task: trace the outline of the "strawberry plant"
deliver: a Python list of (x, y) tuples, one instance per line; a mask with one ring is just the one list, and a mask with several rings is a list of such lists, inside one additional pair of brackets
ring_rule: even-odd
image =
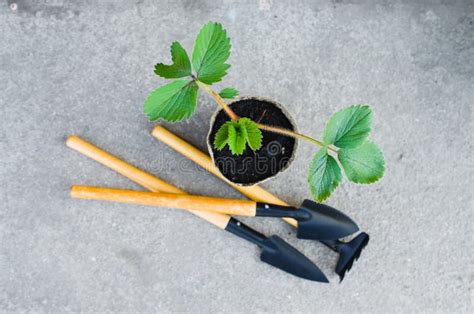
[(196, 108), (198, 91), (202, 90), (210, 95), (225, 112), (230, 120), (221, 126), (214, 138), (214, 147), (218, 150), (229, 149), (235, 155), (239, 155), (247, 149), (258, 151), (262, 144), (262, 130), (304, 140), (321, 147), (314, 155), (309, 165), (307, 180), (312, 195), (318, 202), (327, 199), (340, 183), (342, 179), (342, 168), (349, 181), (361, 184), (368, 184), (379, 180), (384, 174), (385, 164), (382, 152), (369, 138), (373, 113), (368, 105), (356, 105), (340, 110), (331, 116), (325, 127), (321, 141), (285, 128), (262, 124), (245, 117), (238, 117), (224, 100), (236, 97), (239, 93), (235, 88), (227, 87), (218, 92), (212, 90), (211, 85), (220, 82), (231, 66), (226, 63), (230, 55), (231, 44), (226, 32), (221, 24), (210, 22), (203, 26), (196, 38), (191, 58), (179, 42), (173, 42), (171, 46), (171, 65), (159, 63), (155, 66), (155, 73), (159, 76), (174, 81), (161, 86), (150, 93), (144, 104), (144, 111), (151, 121), (162, 120), (170, 122), (177, 122), (191, 117)]

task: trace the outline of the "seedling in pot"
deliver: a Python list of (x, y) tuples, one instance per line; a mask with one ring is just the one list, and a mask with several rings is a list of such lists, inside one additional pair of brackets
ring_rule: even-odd
[[(285, 136), (277, 133), (262, 131), (261, 147), (255, 151), (251, 149), (247, 148), (239, 155), (234, 154), (228, 145), (220, 146), (216, 148), (215, 144), (218, 139), (217, 135), (224, 130), (229, 123), (229, 118), (224, 110), (217, 110), (211, 118), (209, 132), (207, 136), (207, 146), (213, 162), (216, 166), (221, 174), (230, 182), (243, 186), (251, 186), (265, 181), (277, 175), (287, 169), (294, 159), (297, 148), (297, 142), (294, 138)], [(228, 103), (233, 112), (242, 117), (239, 121), (247, 119), (263, 124), (271, 125), (292, 130), (296, 130), (296, 126), (294, 121), (282, 105), (272, 100), (259, 97), (242, 97)], [(247, 145), (252, 146), (251, 141)]]
[(340, 183), (342, 179), (342, 167), (348, 180), (355, 183), (366, 184), (375, 182), (383, 176), (385, 168), (383, 154), (377, 145), (369, 139), (373, 113), (368, 105), (354, 105), (337, 112), (328, 120), (321, 141), (289, 129), (261, 123), (257, 120), (238, 116), (224, 100), (238, 96), (238, 92), (235, 88), (227, 87), (217, 93), (210, 86), (221, 81), (230, 67), (226, 62), (230, 55), (231, 42), (221, 24), (208, 22), (200, 31), (196, 39), (191, 59), (179, 42), (174, 42), (171, 46), (172, 65), (160, 63), (155, 66), (155, 74), (167, 79), (177, 79), (153, 91), (145, 101), (144, 110), (150, 120), (154, 121), (162, 119), (169, 122), (177, 122), (192, 116), (196, 107), (198, 90), (201, 89), (212, 96), (229, 118), (216, 132), (213, 142), (214, 150), (229, 150), (236, 157), (248, 150), (258, 152), (262, 147), (262, 137), (269, 132), (292, 138), (304, 140), (321, 147), (314, 155), (309, 165), (307, 181), (312, 195), (318, 202), (327, 199)]

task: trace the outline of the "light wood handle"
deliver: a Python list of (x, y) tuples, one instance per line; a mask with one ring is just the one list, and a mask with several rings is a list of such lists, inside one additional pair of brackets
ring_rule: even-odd
[[(185, 141), (162, 126), (158, 125), (152, 130), (152, 134), (155, 138), (169, 146), (189, 159), (193, 161), (203, 168), (221, 179), (240, 192), (254, 201), (258, 202), (289, 206), (288, 204), (263, 188), (257, 185), (246, 187), (240, 186), (232, 183), (223, 177), (213, 163), (210, 156)], [(297, 221), (291, 218), (281, 218), (291, 225), (297, 227)]]
[(148, 192), (120, 189), (116, 189), (88, 186), (77, 186), (71, 186), (71, 194), (72, 198), (92, 199), (153, 206), (165, 207), (178, 209), (224, 213), (233, 215), (250, 216), (255, 216), (256, 210), (256, 204), (254, 201), (233, 199), (217, 198), (204, 196), (188, 195), (184, 195), (165, 193)]
[[(162, 192), (180, 194), (186, 194), (186, 192), (158, 178), (153, 176), (142, 170), (129, 164), (113, 155), (82, 139), (78, 136), (72, 135), (67, 139), (66, 144), (67, 146), (112, 169), (151, 191), (158, 192)], [(224, 230), (231, 217), (228, 215), (203, 211), (189, 211), (192, 213)]]

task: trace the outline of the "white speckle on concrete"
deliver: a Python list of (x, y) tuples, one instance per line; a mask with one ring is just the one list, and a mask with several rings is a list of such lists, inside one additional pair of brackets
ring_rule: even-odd
[(273, 4), (273, 0), (259, 0), (259, 10), (266, 11), (270, 10)]

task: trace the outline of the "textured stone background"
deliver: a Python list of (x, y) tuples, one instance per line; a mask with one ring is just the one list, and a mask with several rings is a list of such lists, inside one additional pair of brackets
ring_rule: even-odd
[[(472, 152), (473, 148), (474, 4), (470, 1), (190, 1), (93, 1), (41, 0), (17, 1), (16, 13), (9, 8), (12, 1), (1, 0), (0, 13), (0, 310), (37, 311), (195, 311), (390, 312), (424, 311), (472, 312), (473, 252)], [(341, 286), (332, 272), (337, 256), (316, 241), (296, 241), (292, 230), (281, 221), (266, 219), (244, 219), (266, 234), (278, 233), (314, 260), (334, 281), (328, 286), (292, 277), (259, 261), (258, 249), (184, 212), (69, 199), (68, 189), (71, 184), (89, 184), (138, 189), (132, 182), (64, 147), (65, 136), (75, 133), (193, 193), (234, 197), (240, 195), (148, 135), (153, 126), (141, 112), (144, 98), (163, 81), (152, 73), (155, 62), (169, 60), (169, 44), (176, 39), (190, 50), (199, 27), (209, 20), (222, 21), (232, 38), (233, 50), (230, 61), (233, 66), (221, 86), (236, 86), (243, 95), (258, 95), (274, 98), (287, 106), (302, 131), (319, 136), (329, 115), (340, 108), (357, 103), (369, 103), (376, 111), (373, 136), (385, 153), (387, 168), (385, 179), (376, 185), (360, 186), (344, 183), (327, 203), (348, 212), (373, 238)], [(305, 178), (306, 165), (315, 148), (303, 142), (291, 170), (264, 185), (288, 201), (295, 203), (308, 196)], [(209, 117), (216, 106), (205, 94), (199, 96), (199, 108), (193, 119), (169, 127), (203, 149)]]

